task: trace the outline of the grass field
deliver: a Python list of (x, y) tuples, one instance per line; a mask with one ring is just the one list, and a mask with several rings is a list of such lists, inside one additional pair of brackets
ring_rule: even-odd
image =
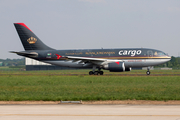
[[(91, 69), (79, 70), (54, 70), (38, 71), (20, 71), (19, 69), (15, 68), (1, 68), (0, 66), (0, 75), (6, 74), (11, 75), (71, 75), (75, 74), (82, 75), (88, 75), (88, 74)], [(108, 70), (104, 70), (104, 75), (110, 75), (108, 74), (115, 75), (123, 75), (127, 74), (132, 75), (137, 75), (141, 74), (146, 75), (146, 71), (148, 70), (133, 70), (129, 72), (109, 72)], [(179, 74), (180, 76), (180, 70), (151, 70), (151, 75), (156, 75), (160, 74), (169, 75)]]
[[(180, 71), (176, 70), (160, 71), (156, 70), (152, 71), (152, 74), (168, 74), (171, 76), (116, 76), (119, 74), (121, 75), (126, 74), (132, 75), (141, 74), (145, 74), (145, 71), (141, 70), (137, 70), (130, 72), (124, 73), (110, 73), (113, 75), (107, 76), (90, 76), (87, 74), (88, 70), (66, 70), (62, 71), (5, 71), (0, 72), (0, 101), (8, 101), (15, 100), (13, 101), (34, 100), (52, 101), (65, 100), (129, 100), (165, 100), (163, 101), (170, 100), (180, 100), (180, 76), (174, 76), (174, 74), (179, 74)], [(110, 72), (105, 72), (106, 75)], [(76, 75), (70, 75), (72, 74), (78, 74)]]

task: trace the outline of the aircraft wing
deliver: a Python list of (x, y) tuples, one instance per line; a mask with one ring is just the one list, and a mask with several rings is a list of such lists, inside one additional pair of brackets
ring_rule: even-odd
[(95, 58), (83, 57), (79, 57), (69, 56), (65, 56), (69, 59), (74, 60), (78, 60), (91, 61), (107, 61), (107, 59), (103, 59)]
[(101, 65), (105, 63), (118, 62), (124, 62), (122, 60), (114, 59), (107, 59), (97, 58), (83, 57), (68, 56), (65, 57), (69, 60), (72, 60), (74, 62), (79, 61), (79, 63), (84, 63), (82, 62), (87, 63), (92, 63), (97, 65)]

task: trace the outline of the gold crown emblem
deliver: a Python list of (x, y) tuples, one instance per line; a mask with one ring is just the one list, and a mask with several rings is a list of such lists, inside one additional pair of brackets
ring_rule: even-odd
[(32, 37), (31, 37), (28, 39), (26, 40), (30, 43), (28, 44), (33, 44), (38, 40), (36, 38)]

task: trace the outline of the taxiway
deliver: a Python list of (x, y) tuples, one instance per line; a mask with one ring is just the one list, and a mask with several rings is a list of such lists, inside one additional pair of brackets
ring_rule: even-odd
[(101, 120), (110, 120), (108, 119), (115, 120), (119, 119), (134, 120), (145, 120), (143, 119), (150, 120), (157, 120), (161, 119), (166, 120), (180, 120), (180, 105), (95, 105), (71, 104), (69, 105), (60, 104), (56, 105), (0, 105), (0, 119), (3, 120), (25, 120), (23, 119), (30, 120), (34, 119), (39, 120), (57, 120), (61, 119), (66, 120), (72, 120), (70, 119), (77, 120), (84, 120), (84, 119), (88, 120), (92, 119)]

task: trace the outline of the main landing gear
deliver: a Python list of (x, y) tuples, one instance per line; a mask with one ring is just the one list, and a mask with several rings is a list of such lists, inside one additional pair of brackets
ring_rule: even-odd
[(147, 70), (146, 74), (149, 75), (150, 75), (150, 67), (148, 67)]
[(102, 71), (94, 71), (96, 72), (91, 71), (90, 70), (89, 75), (103, 75), (104, 72)]
[(96, 66), (93, 66), (93, 71), (91, 71), (90, 70), (89, 75), (103, 75), (104, 73), (105, 72), (101, 71), (100, 67), (97, 72), (96, 70), (95, 72)]

